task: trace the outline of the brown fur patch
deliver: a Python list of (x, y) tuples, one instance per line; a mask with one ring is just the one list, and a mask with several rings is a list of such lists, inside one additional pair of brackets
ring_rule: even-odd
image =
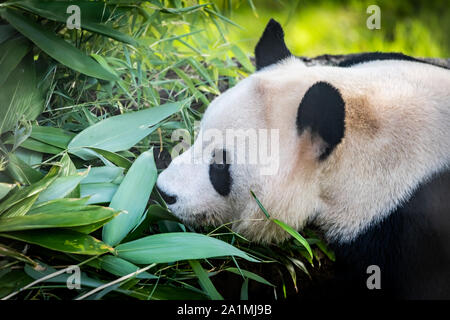
[(331, 190), (325, 189), (321, 189), (319, 195), (320, 199), (325, 203), (329, 205), (333, 205), (335, 201), (335, 198)]
[(379, 122), (367, 98), (368, 97), (352, 97), (344, 99), (346, 104), (346, 110), (345, 121), (346, 129), (353, 130), (366, 134), (370, 136), (374, 136), (378, 131), (380, 127)]
[(320, 145), (318, 145), (318, 138), (313, 138), (309, 130), (307, 130), (299, 137), (298, 146), (298, 151), (296, 157), (295, 165), (291, 172), (294, 176), (297, 172), (304, 176), (308, 176), (312, 175), (316, 171), (318, 167), (318, 163), (317, 159), (319, 151)]

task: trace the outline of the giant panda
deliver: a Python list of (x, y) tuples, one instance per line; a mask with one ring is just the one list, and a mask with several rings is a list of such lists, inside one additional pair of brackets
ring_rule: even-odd
[[(251, 189), (271, 215), (300, 230), (309, 223), (320, 229), (336, 254), (336, 277), (321, 287), (311, 291), (311, 297), (371, 297), (413, 299), (450, 299), (450, 70), (398, 53), (370, 53), (354, 56), (333, 66), (309, 65), (303, 60), (292, 55), (286, 46), (281, 25), (271, 19), (254, 50), (257, 71), (220, 95), (209, 105), (201, 121), (198, 137), (189, 149), (174, 159), (158, 177), (157, 186), (171, 211), (186, 223), (195, 226), (231, 223), (234, 230), (253, 241), (261, 243), (274, 243), (283, 241), (290, 235), (266, 219), (250, 194)], [(233, 163), (234, 147), (225, 141), (208, 140), (201, 133), (213, 131), (224, 132), (228, 129), (243, 130), (276, 129), (279, 134), (276, 174), (261, 174), (261, 163)], [(368, 288), (369, 266), (379, 267), (381, 283), (377, 288)]]

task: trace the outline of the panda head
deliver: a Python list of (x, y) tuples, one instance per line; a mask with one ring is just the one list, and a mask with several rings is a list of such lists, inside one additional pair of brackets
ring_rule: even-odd
[[(417, 118), (425, 116), (424, 105), (431, 105), (422, 101), (409, 102), (407, 94), (417, 94), (418, 88), (405, 86), (392, 87), (383, 80), (374, 83), (371, 79), (381, 79), (390, 69), (377, 68), (367, 71), (361, 69), (318, 66), (309, 68), (299, 59), (291, 55), (285, 44), (283, 30), (276, 21), (270, 20), (255, 49), (257, 71), (216, 98), (207, 109), (201, 122), (198, 135), (193, 145), (174, 159), (158, 177), (157, 186), (172, 213), (191, 226), (231, 224), (233, 229), (251, 240), (259, 242), (277, 242), (285, 240), (288, 234), (265, 218), (251, 194), (252, 190), (272, 216), (280, 219), (298, 229), (313, 220), (324, 228), (329, 238), (351, 239), (368, 224), (380, 217), (405, 198), (421, 179), (439, 166), (438, 153), (426, 158), (427, 150), (411, 151), (412, 137), (427, 137), (435, 133), (417, 127)], [(449, 148), (435, 144), (426, 145), (417, 138), (415, 142), (424, 148)], [(382, 88), (387, 93), (379, 94), (378, 88)], [(414, 70), (415, 74), (420, 74), (422, 70)]]

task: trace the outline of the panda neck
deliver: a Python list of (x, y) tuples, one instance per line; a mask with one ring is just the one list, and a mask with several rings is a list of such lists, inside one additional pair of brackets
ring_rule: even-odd
[(419, 298), (427, 296), (428, 290), (433, 289), (434, 298), (440, 298), (438, 288), (443, 288), (443, 293), (449, 295), (448, 289), (450, 285), (450, 249), (448, 245), (450, 241), (450, 202), (448, 198), (450, 194), (450, 170), (445, 170), (419, 186), (410, 198), (381, 220), (372, 224), (347, 243), (334, 240), (330, 243), (336, 254), (338, 278), (349, 287), (351, 282), (366, 292), (365, 282), (368, 276), (366, 271), (368, 266), (375, 265), (380, 267), (385, 291), (395, 295), (410, 298)]

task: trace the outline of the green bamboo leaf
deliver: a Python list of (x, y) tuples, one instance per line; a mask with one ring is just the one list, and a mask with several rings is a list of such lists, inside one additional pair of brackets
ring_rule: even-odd
[(0, 200), (4, 198), (16, 185), (15, 184), (1, 183), (0, 184)]
[(20, 146), (26, 149), (37, 152), (49, 154), (59, 154), (61, 153), (65, 150), (34, 139), (30, 137), (24, 141)]
[(174, 215), (169, 211), (165, 209), (159, 205), (150, 205), (147, 212), (148, 222), (153, 222), (157, 221), (164, 220), (179, 222), (181, 223), (181, 220)]
[(241, 64), (248, 72), (253, 73), (255, 70), (255, 68), (248, 57), (238, 46), (234, 45), (232, 45), (231, 48), (231, 50), (236, 58)]
[(197, 70), (197, 71), (210, 85), (212, 89), (213, 90), (211, 90), (213, 94), (218, 95), (220, 94), (220, 92), (214, 81), (212, 79), (208, 73), (207, 69), (201, 64), (199, 62), (192, 58), (188, 58), (187, 60), (192, 67)]
[(18, 203), (24, 199), (38, 194), (47, 188), (57, 177), (59, 172), (57, 168), (52, 168), (46, 176), (37, 182), (29, 186), (18, 189), (8, 195), (9, 196), (0, 203), (0, 213), (1, 213)]
[(179, 102), (171, 103), (134, 112), (132, 112), (108, 118), (93, 125), (80, 132), (69, 144), (69, 151), (85, 160), (93, 157), (92, 153), (87, 153), (86, 147), (102, 149), (112, 152), (127, 150), (133, 146), (156, 129), (156, 125), (161, 121), (180, 110), (188, 102), (184, 100)]
[(88, 206), (84, 208), (76, 211), (64, 211), (49, 213), (40, 213), (40, 212), (29, 215), (3, 218), (5, 217), (0, 217), (0, 232), (8, 232), (22, 230), (53, 228), (64, 228), (88, 225), (109, 219), (118, 213), (116, 211), (110, 208), (98, 206)]
[(118, 256), (133, 263), (141, 264), (160, 263), (165, 263), (183, 260), (189, 260), (228, 256), (237, 256), (253, 262), (258, 262), (239, 249), (223, 241), (210, 237), (201, 234), (185, 232), (172, 232), (152, 235), (133, 241), (118, 245), (116, 249)]
[(128, 169), (131, 167), (132, 163), (131, 161), (121, 155), (117, 153), (97, 148), (88, 147), (85, 149), (88, 149), (95, 152), (93, 153), (96, 154), (100, 155), (99, 158), (103, 157), (107, 160), (111, 162), (119, 167), (126, 169)]
[(210, 5), (212, 3), (204, 3), (206, 4), (201, 4), (187, 7), (179, 8), (168, 8), (162, 7), (160, 10), (165, 13), (180, 14), (186, 13), (198, 10), (203, 7)]
[(235, 267), (231, 267), (224, 269), (227, 271), (237, 274), (237, 275), (241, 275), (248, 278), (266, 285), (274, 287), (276, 287), (268, 281), (262, 277), (252, 272), (243, 269), (233, 268)]
[[(68, 153), (66, 151), (61, 158), (59, 162), (61, 166), (60, 173), (60, 177), (67, 177), (72, 176), (74, 177), (81, 175), (79, 178), (79, 182), (72, 190), (67, 193), (63, 190), (65, 189), (60, 190), (60, 194), (64, 193), (64, 197), (71, 198), (80, 198), (80, 184), (86, 177), (89, 173), (90, 167), (86, 170), (79, 170), (78, 172)], [(61, 196), (57, 196), (54, 198), (63, 197)], [(58, 180), (53, 183), (57, 184)], [(70, 187), (66, 185), (67, 189)], [(77, 181), (73, 181), (74, 184)], [(77, 180), (75, 178), (72, 180)]]
[(223, 298), (217, 290), (210, 279), (207, 272), (204, 270), (200, 263), (196, 260), (190, 260), (189, 263), (194, 272), (198, 278), (201, 286), (205, 293), (213, 300), (223, 300)]
[(39, 195), (40, 194), (35, 194), (35, 195), (28, 197), (25, 198), (2, 213), (1, 217), (3, 218), (21, 216), (25, 215), (30, 209), (36, 201)]
[(30, 136), (34, 139), (53, 146), (63, 149), (67, 149), (68, 144), (75, 135), (64, 130), (59, 128), (48, 127), (42, 126), (32, 125), (32, 131)]
[(27, 256), (10, 247), (0, 243), (0, 255), (10, 257), (23, 262), (37, 266), (38, 264), (30, 258)]
[(248, 300), (248, 282), (249, 284), (248, 278), (245, 278), (243, 283), (241, 289), (240, 299), (243, 300)]
[(10, 268), (3, 269), (0, 273), (0, 298), (4, 299), (3, 298), (12, 293), (29, 284), (33, 280), (25, 273), (19, 269), (15, 269), (10, 267)]
[(281, 227), (298, 241), (306, 248), (311, 258), (313, 258), (312, 250), (311, 249), (306, 239), (301, 236), (297, 231), (290, 226), (281, 221), (277, 219), (271, 219), (273, 222), (277, 224)]
[(44, 28), (30, 19), (8, 8), (2, 11), (2, 17), (8, 21), (9, 23), (37, 46), (50, 56), (59, 62), (81, 73), (104, 80), (115, 81), (120, 79), (106, 70), (92, 58), (87, 56), (82, 52), (64, 40), (58, 37), (52, 32)]
[[(173, 221), (181, 223), (181, 221), (169, 211), (159, 205), (150, 205), (147, 210), (144, 214), (141, 220), (137, 225), (127, 236), (122, 242), (128, 242), (139, 238), (143, 236), (148, 229), (150, 224), (155, 222), (167, 220), (165, 221)], [(154, 192), (151, 194), (155, 194)]]
[[(33, 279), (37, 280), (54, 273), (58, 271), (58, 270), (50, 266), (43, 263), (44, 262), (39, 262), (40, 268), (36, 269), (28, 265), (25, 265), (24, 270), (28, 276)], [(93, 288), (98, 287), (104, 284), (104, 282), (94, 279), (90, 278), (83, 272), (81, 272), (80, 277), (80, 285), (83, 287), (88, 287)], [(69, 277), (73, 275), (72, 273), (64, 273), (45, 280), (46, 283), (54, 283), (66, 285)]]
[(33, 120), (42, 112), (44, 105), (43, 90), (37, 87), (38, 82), (36, 78), (34, 61), (32, 54), (27, 54), (0, 87), (0, 134), (8, 131), (14, 129), (18, 122), (22, 120)]
[(28, 215), (39, 213), (46, 213), (50, 214), (63, 212), (74, 211), (78, 212), (86, 207), (87, 205), (88, 198), (77, 199), (69, 198), (63, 198), (61, 199), (57, 199), (44, 202), (34, 206), (27, 214)]
[(183, 80), (190, 90), (196, 99), (200, 99), (206, 106), (210, 105), (208, 100), (195, 86), (190, 78), (185, 72), (180, 69), (176, 68), (171, 69)]
[[(109, 255), (105, 255), (98, 259), (100, 263), (100, 267), (110, 273), (120, 277), (135, 272), (141, 268), (125, 260), (115, 256)], [(137, 279), (158, 279), (158, 277), (147, 272), (143, 272), (136, 276)]]
[(226, 17), (218, 13), (217, 12), (207, 8), (205, 8), (205, 11), (213, 15), (218, 17), (220, 19), (226, 22), (243, 30), (243, 28), (239, 25), (234, 22)]
[[(119, 167), (109, 166), (103, 166), (101, 167), (91, 167), (89, 172), (87, 176), (82, 180), (81, 184), (96, 183), (110, 183), (118, 178), (123, 175), (124, 169)], [(79, 173), (83, 170), (78, 170)]]
[(17, 66), (22, 59), (31, 48), (30, 43), (26, 38), (21, 36), (10, 40), (0, 45), (0, 85), (2, 85), (6, 80), (10, 74)]
[[(117, 75), (116, 71), (109, 65), (105, 58), (99, 55), (95, 54), (91, 54), (92, 57), (106, 70), (112, 74)], [(119, 84), (122, 82), (120, 81), (117, 83)], [(130, 97), (132, 98), (131, 95)]]
[(255, 192), (251, 191), (250, 192), (252, 196), (255, 200), (257, 203), (259, 207), (263, 212), (267, 218), (268, 219), (270, 219), (270, 215), (265, 208), (261, 203), (254, 193)]
[[(87, 206), (88, 198), (77, 199), (65, 198), (61, 198), (63, 199), (58, 199), (39, 204), (33, 207), (26, 215), (32, 215), (38, 213), (58, 214), (62, 212), (82, 212), (87, 209), (91, 208), (92, 209), (97, 207), (93, 206)], [(81, 226), (73, 227), (69, 227), (69, 229), (79, 232), (83, 233), (88, 234), (98, 229), (108, 222), (112, 217), (90, 224)]]
[(20, 147), (15, 150), (15, 155), (29, 166), (31, 166), (39, 164), (42, 162), (43, 155), (41, 153), (29, 150)]
[(311, 242), (311, 240), (315, 240), (314, 244), (332, 261), (334, 262), (335, 260), (335, 254), (331, 248), (313, 231), (309, 229), (305, 229), (304, 231), (306, 235), (313, 239), (309, 239)]
[(28, 230), (24, 232), (21, 231), (5, 233), (0, 233), (0, 237), (3, 237), (38, 245), (52, 250), (76, 254), (91, 255), (97, 255), (109, 252), (114, 252), (114, 249), (108, 246), (101, 241), (89, 235), (70, 230), (56, 229), (52, 230)]
[(3, 24), (1, 25), (0, 26), (0, 44), (1, 44), (16, 34), (17, 34), (17, 32), (13, 27), (8, 24)]
[(272, 221), (278, 225), (292, 236), (298, 241), (305, 247), (309, 254), (311, 259), (313, 258), (312, 250), (311, 249), (309, 244), (305, 238), (300, 235), (297, 231), (290, 226), (280, 220), (271, 218), (270, 215), (256, 196), (253, 191), (250, 191), (250, 192), (252, 196), (255, 200), (260, 208), (261, 209), (268, 219)]
[(70, 158), (69, 154), (66, 151), (61, 158), (59, 162), (60, 166), (60, 176), (67, 176), (79, 174), (84, 174), (88, 175), (90, 170), (90, 166), (87, 170), (77, 170), (74, 164)]
[(141, 219), (146, 207), (149, 198), (157, 177), (157, 171), (153, 156), (153, 148), (149, 151), (142, 153), (132, 165), (111, 201), (110, 206), (117, 210), (124, 210), (127, 214), (121, 214), (104, 226), (103, 231), (103, 240), (110, 245), (116, 245), (134, 228)]
[(109, 183), (91, 183), (87, 184), (80, 184), (80, 191), (81, 197), (88, 197), (88, 204), (110, 203), (119, 186), (117, 184)]
[(104, 220), (95, 223), (83, 226), (71, 227), (67, 229), (86, 234), (90, 234), (95, 231), (101, 228), (102, 227), (112, 219), (112, 218)]
[(34, 169), (29, 165), (23, 161), (13, 153), (8, 155), (9, 162), (8, 165), (7, 170), (10, 176), (17, 181), (23, 184), (31, 184), (36, 182), (43, 178), (44, 175), (40, 172)]
[[(17, 6), (51, 20), (66, 23), (68, 16), (66, 12), (68, 5), (76, 5), (80, 7), (81, 17), (80, 22), (82, 28), (111, 38), (123, 42), (136, 46), (138, 44), (136, 40), (125, 34), (119, 31), (114, 29), (102, 21), (101, 20), (102, 14), (105, 10), (105, 6), (102, 5), (94, 7), (95, 2), (79, 1), (72, 1), (69, 3), (66, 1), (33, 1), (27, 0), (29, 1), (20, 1)], [(94, 15), (85, 15), (86, 11), (98, 10), (100, 14)], [(86, 3), (91, 4), (90, 6), (86, 6)]]
[(89, 169), (82, 172), (74, 174), (76, 175), (64, 176), (60, 176), (53, 182), (44, 190), (40, 193), (39, 197), (36, 202), (37, 203), (45, 202), (51, 200), (59, 198), (63, 198), (69, 195), (80, 183), (87, 175), (89, 171)]

